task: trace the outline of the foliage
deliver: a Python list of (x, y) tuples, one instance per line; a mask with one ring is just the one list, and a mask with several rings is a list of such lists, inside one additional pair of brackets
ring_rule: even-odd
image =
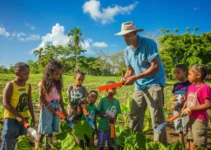
[(30, 147), (29, 142), (26, 136), (24, 135), (20, 136), (18, 138), (17, 146), (17, 150), (31, 150), (31, 145)]
[[(193, 65), (194, 64), (205, 64), (208, 69), (208, 71), (211, 71), (211, 64), (210, 60), (211, 50), (211, 32), (206, 32), (208, 33), (203, 33), (199, 35), (186, 33), (180, 35), (176, 34), (168, 33), (170, 34), (165, 34), (160, 38), (159, 39), (160, 49), (159, 53), (162, 59), (163, 64), (167, 74), (167, 77), (171, 78), (173, 76), (172, 69), (173, 67), (174, 69), (175, 64), (185, 64), (189, 67)], [(187, 31), (189, 32), (191, 28), (187, 27)], [(196, 31), (200, 28), (196, 27), (195, 26), (195, 31)]]

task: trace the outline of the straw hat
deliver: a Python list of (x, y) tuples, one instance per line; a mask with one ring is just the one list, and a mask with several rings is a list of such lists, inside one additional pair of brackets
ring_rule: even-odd
[(134, 23), (130, 21), (131, 22), (128, 22), (122, 23), (121, 30), (120, 32), (115, 34), (116, 35), (124, 35), (134, 31), (140, 32), (145, 30), (143, 29), (137, 29), (135, 23)]

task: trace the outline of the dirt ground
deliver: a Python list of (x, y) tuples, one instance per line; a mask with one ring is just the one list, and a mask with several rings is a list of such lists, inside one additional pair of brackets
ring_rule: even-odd
[[(173, 123), (172, 123), (168, 125), (166, 129), (167, 131), (168, 139), (168, 143), (170, 143), (170, 144), (176, 141), (177, 139), (178, 141), (178, 135), (175, 131)], [(39, 107), (35, 107), (34, 109), (36, 121), (35, 129), (38, 129), (39, 114), (40, 112)], [(211, 150), (211, 129), (209, 126), (208, 133), (208, 150)], [(148, 132), (146, 135), (147, 138), (153, 139), (153, 132)], [(3, 124), (3, 120), (4, 119), (0, 118), (0, 124), (4, 125)], [(34, 144), (31, 140), (30, 143), (30, 144), (34, 149)], [(0, 130), (0, 135), (1, 137), (2, 130)], [(97, 143), (97, 139), (96, 138), (95, 143)], [(1, 144), (1, 138), (0, 140), (0, 146)], [(29, 138), (32, 139), (34, 138)]]

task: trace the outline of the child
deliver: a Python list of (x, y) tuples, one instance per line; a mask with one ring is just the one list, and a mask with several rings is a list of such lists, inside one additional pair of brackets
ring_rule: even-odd
[(29, 116), (29, 111), (32, 118), (32, 122), (31, 126), (35, 126), (35, 119), (34, 114), (31, 97), (31, 85), (27, 83), (27, 81), (29, 77), (30, 71), (30, 67), (26, 64), (22, 62), (19, 62), (15, 64), (14, 68), (15, 76), (16, 74), (15, 80), (8, 82), (4, 90), (3, 99), (3, 105), (5, 109), (4, 116), (4, 124), (2, 134), (2, 143), (1, 150), (15, 150), (18, 136), (22, 135), (26, 135), (26, 130), (23, 125), (23, 122), (28, 120)]
[[(85, 139), (87, 147), (90, 148), (94, 146), (94, 137), (95, 131), (97, 135), (97, 127), (96, 120), (97, 112), (97, 108), (95, 104), (96, 101), (98, 97), (98, 92), (94, 90), (93, 90), (91, 91), (90, 91), (88, 96), (89, 104), (86, 104), (86, 107), (89, 115), (87, 116), (94, 122), (95, 126), (95, 130), (93, 130), (93, 133), (92, 138), (89, 139), (85, 134)], [(80, 142), (80, 147), (84, 149), (84, 143), (82, 139)], [(85, 120), (85, 118), (83, 114), (82, 116), (82, 120)]]
[(81, 108), (80, 106), (81, 102), (87, 103), (86, 100), (87, 95), (88, 97), (88, 93), (86, 89), (82, 84), (85, 78), (85, 74), (79, 70), (75, 72), (74, 80), (75, 78), (75, 84), (69, 86), (67, 90), (67, 94), (70, 101), (67, 108), (68, 110), (68, 116), (70, 116), (74, 115), (74, 117), (73, 121), (76, 122), (80, 121), (81, 119), (81, 115), (82, 113)]
[(207, 145), (208, 124), (208, 120), (209, 120), (208, 114), (206, 110), (207, 109), (211, 107), (211, 89), (208, 85), (204, 83), (204, 80), (207, 75), (207, 71), (204, 65), (198, 64), (192, 66), (189, 70), (188, 75), (189, 82), (193, 83), (189, 86), (187, 94), (187, 100), (184, 105), (183, 108), (182, 115), (189, 115), (188, 118), (189, 119), (187, 125), (188, 131), (188, 135), (187, 140), (188, 138), (190, 150), (194, 150), (196, 147), (201, 146), (206, 147)]
[[(98, 143), (98, 145), (100, 148), (100, 150), (103, 150), (106, 142), (107, 140), (107, 144), (109, 148), (109, 150), (113, 150), (110, 135), (110, 123), (114, 123), (116, 119), (118, 114), (121, 113), (120, 105), (119, 101), (115, 98), (114, 97), (114, 96), (116, 92), (116, 88), (112, 88), (114, 89), (108, 89), (107, 92), (107, 96), (103, 98), (101, 98), (97, 109), (98, 109), (99, 115), (101, 117), (99, 123)], [(106, 83), (108, 84), (107, 85), (115, 83), (116, 82), (110, 81)]]
[[(180, 114), (184, 103), (186, 93), (190, 84), (191, 84), (186, 78), (188, 71), (187, 67), (183, 64), (179, 64), (178, 66), (177, 64), (174, 70), (174, 72), (175, 78), (179, 81), (175, 84), (174, 85), (172, 93), (174, 94), (174, 99), (173, 97), (174, 103), (175, 104), (171, 106), (174, 111), (174, 115)], [(179, 134), (179, 139), (181, 143), (185, 146), (184, 140), (184, 136), (183, 136), (186, 132), (186, 117), (181, 117), (183, 118), (179, 118), (174, 121), (174, 124), (176, 132)]]
[(67, 115), (64, 108), (62, 96), (62, 67), (61, 63), (55, 60), (53, 60), (49, 62), (43, 75), (42, 81), (40, 83), (40, 93), (41, 107), (39, 123), (38, 130), (39, 134), (38, 141), (36, 144), (36, 147), (40, 147), (43, 139), (45, 135), (47, 135), (46, 140), (46, 149), (50, 149), (50, 145), (49, 144), (52, 140), (52, 132), (59, 132), (59, 117), (55, 114), (55, 110), (59, 110), (61, 105), (62, 113), (65, 115)]

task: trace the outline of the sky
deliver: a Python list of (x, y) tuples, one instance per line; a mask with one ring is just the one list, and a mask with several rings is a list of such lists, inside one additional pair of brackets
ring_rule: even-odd
[(198, 34), (211, 31), (211, 0), (100, 0), (59, 0), (0, 0), (0, 66), (4, 66), (8, 67), (20, 61), (24, 62), (37, 59), (33, 53), (35, 49), (46, 46), (44, 44), (62, 45), (66, 45), (70, 38), (67, 35), (68, 31), (76, 27), (80, 27), (83, 34), (82, 38), (84, 42), (82, 46), (88, 51), (84, 55), (91, 56), (96, 56), (95, 50), (101, 50), (107, 53), (111, 54), (119, 51), (123, 51), (126, 46), (121, 36), (113, 35), (121, 30), (121, 25), (123, 22), (132, 21), (135, 23), (137, 28), (144, 28), (144, 32), (140, 32), (138, 35), (155, 38), (160, 36), (160, 29), (163, 28), (169, 29), (172, 33), (174, 28), (179, 28), (179, 35), (185, 32), (186, 27), (190, 27), (194, 33), (193, 28), (198, 25), (199, 29), (195, 34)]

